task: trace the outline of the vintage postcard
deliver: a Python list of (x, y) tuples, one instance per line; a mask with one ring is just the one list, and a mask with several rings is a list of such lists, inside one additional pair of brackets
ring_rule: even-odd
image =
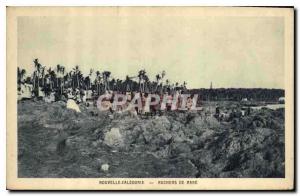
[(294, 8), (266, 7), (7, 7), (7, 189), (14, 190), (290, 190), (294, 189)]

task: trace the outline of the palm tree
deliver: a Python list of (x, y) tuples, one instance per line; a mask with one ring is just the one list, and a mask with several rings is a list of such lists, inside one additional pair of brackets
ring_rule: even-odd
[(186, 88), (187, 82), (185, 80), (183, 84), (183, 89), (186, 90)]
[(64, 77), (65, 71), (65, 67), (63, 66), (61, 66), (61, 75), (62, 73), (61, 80), (62, 80), (61, 85), (61, 93), (63, 93), (64, 89), (65, 82)]
[(161, 80), (162, 79), (165, 77), (166, 73), (163, 69), (161, 76)]
[(66, 73), (63, 78), (64, 88), (66, 87), (69, 88), (70, 86), (70, 78), (71, 80), (69, 73)]
[(51, 70), (50, 73), (50, 78), (51, 90), (53, 90), (55, 79), (56, 81), (56, 74), (54, 70)]
[(59, 63), (56, 67), (56, 77), (57, 75), (56, 82), (56, 86), (60, 91), (61, 88), (59, 84), (59, 81), (61, 76), (60, 72), (61, 74), (61, 67)]
[(68, 77), (70, 81), (69, 81), (71, 84), (70, 88), (71, 87), (73, 90), (75, 87), (75, 81), (74, 77), (75, 77), (74, 71), (70, 71), (68, 74)]
[(50, 90), (51, 88), (51, 84), (50, 77), (51, 69), (50, 67), (47, 71), (47, 75), (46, 73), (45, 78), (46, 84), (49, 84), (50, 86)]
[(97, 95), (101, 94), (100, 93), (99, 87), (101, 79), (101, 75), (99, 74), (102, 74), (98, 71), (96, 71), (96, 75), (95, 82), (97, 90)]
[(18, 77), (21, 83), (26, 73), (26, 70), (24, 69), (20, 69), (18, 66)]
[[(88, 75), (84, 77), (77, 64), (70, 72), (65, 74), (65, 67), (58, 64), (54, 70), (50, 68), (45, 72), (45, 67), (40, 64), (38, 59), (34, 59), (34, 65), (35, 67), (32, 78), (28, 77), (29, 82), (33, 82), (33, 91), (38, 97), (39, 91), (39, 87), (42, 86), (45, 93), (55, 90), (63, 94), (64, 88), (67, 87), (76, 88), (88, 90), (91, 89), (96, 90), (98, 95), (102, 93), (111, 89), (115, 91), (125, 91), (154, 92), (161, 92), (169, 91), (173, 94), (175, 90), (182, 90), (186, 89), (186, 82), (179, 86), (179, 82), (171, 83), (168, 78), (164, 80), (167, 72), (163, 71), (155, 76), (155, 78), (152, 82), (147, 75), (144, 69), (138, 71), (138, 76), (130, 77), (127, 75), (125, 80), (121, 80), (117, 78), (110, 79), (112, 73), (108, 71), (101, 72), (97, 71), (95, 73), (96, 78), (92, 77), (95, 70), (91, 69)], [(26, 72), (24, 68), (21, 70), (18, 66), (18, 86), (23, 82), (23, 78)], [(138, 81), (132, 80), (137, 77)]]
[(150, 89), (149, 88), (149, 82), (150, 82), (149, 78), (146, 74), (146, 72), (143, 77), (144, 84), (143, 88), (143, 92), (147, 91), (149, 94)]
[(90, 69), (90, 72), (88, 76), (88, 83), (87, 86), (89, 90), (91, 87), (91, 78), (93, 73), (93, 69)]
[(38, 59), (37, 58), (33, 60), (35, 69), (34, 74), (34, 79), (33, 77), (34, 83), (34, 90), (36, 94), (36, 96), (39, 96), (39, 81), (40, 73), (42, 65), (40, 64)]
[(47, 71), (47, 73), (45, 77), (46, 77), (48, 82), (49, 82), (49, 86), (51, 91), (53, 90), (53, 86), (55, 85), (53, 85), (56, 78), (56, 73), (55, 75), (54, 69), (53, 71), (50, 67)]
[(17, 71), (17, 77), (18, 81), (17, 79), (18, 87), (20, 87), (20, 86), (23, 81), (23, 79), (26, 73), (26, 70), (24, 69), (20, 69), (18, 66)]
[(169, 88), (169, 83), (170, 83), (168, 79), (166, 81), (166, 85), (164, 87), (164, 93), (166, 89), (167, 91)]
[(105, 71), (102, 73), (103, 77), (104, 85), (104, 89), (105, 91), (110, 90), (109, 83), (109, 78), (111, 74), (111, 72), (107, 71)]
[(111, 89), (114, 91), (115, 91), (115, 88), (116, 80), (113, 78), (110, 82)]
[(84, 77), (84, 86), (85, 90), (89, 90), (90, 86), (90, 78), (91, 77), (88, 76)]
[(63, 79), (64, 77), (65, 67), (60, 65), (59, 63), (56, 68), (56, 73), (57, 77), (56, 80), (57, 84), (57, 88), (58, 88), (60, 93), (62, 94), (63, 92), (63, 88), (64, 84)]
[(146, 72), (145, 70), (141, 70), (138, 72), (139, 84), (139, 91), (142, 92), (144, 91), (144, 80)]
[(79, 71), (80, 73), (79, 67), (77, 64), (74, 69), (73, 67), (73, 70), (76, 81), (76, 87), (79, 88)]
[(156, 84), (155, 91), (157, 91), (159, 83), (159, 81), (161, 78), (161, 77), (158, 73), (156, 76)]
[(41, 82), (42, 82), (41, 86), (44, 88), (45, 83), (44, 79), (45, 75), (45, 68), (47, 67), (43, 66), (42, 65), (41, 72)]
[(123, 81), (119, 79), (117, 79), (116, 82), (116, 90), (119, 91), (127, 91), (125, 90), (124, 89)]
[(82, 88), (84, 82), (83, 79), (84, 81), (83, 75), (81, 71), (78, 71), (77, 77), (78, 81), (78, 87), (79, 89)]
[(131, 91), (131, 80), (129, 76), (127, 75), (126, 74), (126, 78), (124, 82), (125, 84), (125, 90), (127, 91)]

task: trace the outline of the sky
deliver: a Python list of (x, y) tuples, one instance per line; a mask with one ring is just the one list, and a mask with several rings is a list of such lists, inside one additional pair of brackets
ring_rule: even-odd
[(30, 16), (18, 17), (18, 66), (25, 68), (30, 72), (33, 68), (33, 59), (37, 57), (42, 65), (54, 67), (58, 64), (65, 66), (68, 71), (77, 64), (86, 75), (91, 68), (101, 72), (105, 70), (111, 71), (113, 77), (123, 79), (126, 75), (135, 76), (140, 69), (145, 69), (150, 79), (154, 79), (156, 74), (166, 70), (166, 77), (172, 82), (187, 82), (188, 88), (209, 88), (211, 81), (214, 88), (284, 88), (284, 20), (280, 17), (207, 17), (154, 15), (150, 16), (116, 16), (80, 16), (65, 17), (53, 16)]

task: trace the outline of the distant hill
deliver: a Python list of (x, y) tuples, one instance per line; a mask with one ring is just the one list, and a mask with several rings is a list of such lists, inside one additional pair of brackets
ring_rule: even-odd
[(224, 100), (235, 101), (239, 101), (243, 99), (243, 98), (247, 98), (248, 100), (261, 101), (278, 101), (279, 97), (284, 97), (285, 91), (282, 89), (277, 89), (255, 88), (224, 88), (206, 89), (202, 88), (200, 89), (191, 89), (187, 90), (187, 93), (194, 94), (198, 94), (198, 99), (209, 101), (207, 100), (214, 101)]

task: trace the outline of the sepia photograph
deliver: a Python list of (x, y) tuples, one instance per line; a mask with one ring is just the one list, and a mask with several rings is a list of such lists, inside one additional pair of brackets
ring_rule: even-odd
[(260, 189), (268, 190), (283, 189), (293, 189), (294, 175), (294, 30), (294, 8), (239, 7), (7, 7), (7, 14), (7, 102), (8, 127), (7, 134), (7, 167), (9, 187), (13, 189), (29, 189), (148, 190), (177, 190)]

